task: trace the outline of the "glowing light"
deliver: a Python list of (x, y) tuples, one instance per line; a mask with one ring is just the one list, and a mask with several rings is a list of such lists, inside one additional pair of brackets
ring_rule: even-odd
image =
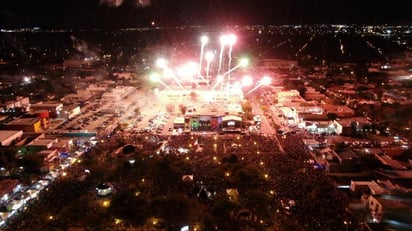
[(181, 88), (184, 90), (184, 88), (181, 82), (176, 76), (175, 71), (170, 68), (167, 67), (163, 69), (163, 77), (167, 79), (171, 79), (175, 80), (175, 81), (180, 87)]
[(210, 51), (208, 51), (207, 53), (206, 51), (205, 58), (208, 62), (212, 61), (214, 57), (214, 53)]
[(163, 58), (160, 58), (156, 60), (156, 65), (157, 67), (162, 69), (167, 67), (167, 60)]
[[(232, 69), (231, 68), (232, 52), (232, 50), (233, 46), (237, 39), (235, 35), (233, 34), (231, 34), (227, 36), (227, 43), (229, 44), (228, 65), (228, 70)], [(230, 71), (228, 74), (228, 83), (230, 86), (230, 78), (231, 80)]]
[(158, 223), (158, 219), (157, 218), (153, 218), (152, 223), (153, 225), (157, 225)]
[(226, 36), (227, 37), (223, 39), (227, 44), (232, 45), (235, 43), (236, 43), (237, 39), (236, 35), (232, 34), (230, 34)]
[(268, 76), (264, 76), (255, 87), (248, 91), (244, 96), (247, 96), (248, 95), (257, 89), (262, 86), (266, 86), (271, 84), (271, 78)]
[(190, 81), (194, 78), (193, 77), (196, 73), (198, 69), (198, 64), (193, 62), (189, 62), (180, 66), (177, 71), (178, 75), (182, 78)]
[(98, 4), (103, 4), (108, 6), (111, 7), (116, 7), (120, 6), (123, 2), (123, 0), (100, 0), (100, 3)]
[(200, 56), (198, 72), (198, 78), (201, 78), (202, 75), (201, 70), (203, 59), (204, 48), (209, 39), (207, 36), (202, 36), (201, 39), (201, 47)]
[(224, 81), (224, 77), (222, 75), (218, 75), (216, 78), (216, 81), (212, 88), (212, 90), (214, 90), (218, 84), (222, 83)]
[(206, 73), (206, 78), (209, 79), (209, 76), (210, 64), (214, 57), (214, 53), (209, 51), (205, 54), (205, 58), (207, 62)]
[(106, 208), (110, 206), (110, 200), (104, 200), (102, 203), (102, 207), (105, 207)]
[(149, 77), (151, 81), (155, 82), (159, 82), (160, 80), (160, 75), (157, 73), (151, 73)]
[(241, 58), (239, 63), (240, 67), (247, 67), (249, 64), (249, 59), (247, 58)]
[(203, 98), (204, 98), (206, 102), (213, 102), (215, 100), (215, 96), (212, 92), (211, 94), (205, 94)]
[[(222, 74), (218, 75), (218, 77), (219, 79), (221, 75), (222, 79), (225, 75), (227, 75), (232, 72), (241, 67), (247, 67), (249, 63), (249, 60), (246, 58), (241, 58), (238, 65), (234, 67), (226, 72)], [(218, 80), (215, 85), (214, 85), (212, 89), (216, 89), (215, 88), (219, 82)], [(228, 83), (230, 86), (230, 82)], [(230, 79), (228, 80), (230, 81)]]
[(231, 72), (235, 70), (240, 67), (245, 68), (243, 67), (247, 67), (249, 63), (249, 59), (245, 58), (241, 58), (243, 59), (240, 59), (239, 64), (226, 72), (222, 74), (222, 76), (226, 75)]
[(163, 76), (166, 78), (174, 78), (175, 76), (175, 75), (174, 71), (170, 68), (165, 68), (163, 71)]
[(241, 83), (237, 83), (233, 84), (230, 88), (230, 90), (229, 88), (231, 94), (241, 94), (242, 90), (240, 84)]
[(230, 39), (228, 35), (222, 35), (220, 38), (220, 42), (222, 45), (226, 45), (230, 43), (229, 42)]
[(151, 81), (162, 84), (163, 86), (169, 90), (171, 90), (171, 88), (167, 85), (160, 79), (160, 75), (156, 73), (151, 73), (149, 77)]
[(261, 84), (266, 86), (271, 84), (271, 78), (268, 76), (264, 76), (261, 81)]
[(245, 86), (251, 86), (253, 82), (253, 80), (251, 76), (247, 75), (245, 76), (244, 76), (242, 80), (242, 84), (240, 85)]
[(121, 223), (122, 221), (122, 220), (115, 218), (115, 224), (117, 225)]
[(201, 41), (202, 45), (206, 45), (204, 44), (208, 43), (209, 39), (208, 36), (204, 35), (205, 36), (201, 36)]
[(220, 38), (221, 47), (219, 57), (219, 63), (218, 70), (218, 74), (220, 74), (221, 69), (222, 65), (223, 55), (224, 47), (227, 43), (228, 45), (228, 36), (226, 35), (222, 35)]

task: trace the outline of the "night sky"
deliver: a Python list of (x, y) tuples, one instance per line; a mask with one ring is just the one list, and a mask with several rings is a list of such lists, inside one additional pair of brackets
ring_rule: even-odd
[(334, 0), (235, 0), (36, 0), (9, 0), (2, 3), (0, 11), (0, 28), (17, 28), (38, 26), (44, 28), (118, 28), (140, 26), (149, 26), (153, 20), (157, 26), (198, 25), (258, 25), (309, 24), (329, 23), (340, 24), (369, 24), (374, 25), (379, 24), (412, 25), (412, 17), (406, 0), (377, 1), (367, 0), (346, 0), (342, 1)]

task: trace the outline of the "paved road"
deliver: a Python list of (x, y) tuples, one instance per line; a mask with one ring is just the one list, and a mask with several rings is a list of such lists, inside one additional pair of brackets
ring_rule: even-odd
[(259, 115), (262, 121), (261, 130), (262, 133), (270, 134), (274, 135), (271, 137), (274, 137), (274, 140), (277, 144), (279, 148), (282, 153), (286, 153), (285, 152), (278, 139), (276, 135), (276, 131), (271, 125), (264, 114), (261, 108), (261, 105), (260, 100), (253, 96), (249, 99), (252, 107), (252, 109), (255, 115)]

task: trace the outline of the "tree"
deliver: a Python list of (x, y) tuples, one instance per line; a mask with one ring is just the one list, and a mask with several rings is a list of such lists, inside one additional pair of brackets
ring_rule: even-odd
[(180, 181), (182, 174), (182, 169), (180, 168), (184, 167), (180, 165), (180, 162), (176, 161), (173, 157), (167, 156), (165, 158), (158, 160), (153, 160), (153, 166), (151, 166), (150, 173), (147, 175), (151, 175), (153, 178), (154, 182), (157, 182), (157, 184), (162, 185), (162, 188), (166, 188), (170, 190), (178, 188), (177, 187), (179, 182), (182, 182)]
[(140, 115), (141, 113), (139, 106), (138, 108), (137, 106), (134, 110), (135, 115)]
[(269, 212), (270, 206), (270, 199), (267, 193), (264, 192), (259, 190), (247, 190), (244, 196), (245, 201), (247, 201), (248, 206), (251, 210), (252, 211), (256, 211), (256, 215), (260, 217), (269, 217), (270, 215), (270, 210)]
[(196, 93), (192, 91), (190, 94), (191, 100), (192, 102), (196, 102), (197, 100), (197, 94)]
[(252, 107), (249, 101), (243, 101), (241, 107), (242, 105), (242, 109), (245, 113), (250, 112), (252, 111)]
[(76, 224), (76, 222), (86, 222), (87, 220), (84, 215), (85, 211), (90, 211), (90, 201), (92, 201), (90, 194), (86, 194), (82, 196), (75, 202), (77, 203), (71, 203), (66, 207), (65, 207), (60, 211), (59, 216), (63, 221), (63, 223), (68, 224)]
[(7, 165), (11, 162), (15, 160), (14, 157), (17, 152), (17, 147), (14, 147), (10, 146), (8, 147), (0, 147), (0, 164), (3, 166)]
[(252, 188), (259, 187), (259, 183), (260, 185), (262, 182), (260, 179), (259, 172), (254, 166), (250, 165), (249, 165), (244, 168), (242, 168), (237, 171), (236, 172), (236, 179), (238, 183), (239, 187), (246, 188)]
[(26, 170), (29, 174), (33, 174), (40, 173), (40, 169), (43, 165), (44, 158), (42, 156), (34, 154), (30, 154), (28, 155), (27, 155), (22, 159), (17, 162), (20, 164), (20, 165), (25, 167), (25, 172)]
[(267, 113), (269, 110), (268, 106), (266, 105), (261, 105), (261, 108), (264, 113)]
[(183, 116), (186, 112), (187, 108), (185, 105), (181, 104), (180, 103), (179, 108), (181, 113)]
[(149, 214), (147, 212), (147, 203), (145, 199), (141, 197), (137, 197), (133, 191), (129, 190), (125, 190), (117, 193), (113, 196), (112, 201), (110, 205), (109, 211), (113, 216), (118, 218), (127, 220), (131, 223), (136, 225), (140, 225), (144, 224), (146, 219)]
[(167, 197), (163, 197), (155, 198), (150, 205), (150, 208), (152, 208), (152, 214), (160, 217), (164, 219), (167, 223), (179, 225), (181, 222), (185, 221), (190, 209), (189, 204), (189, 200), (184, 196), (180, 194), (174, 194)]
[(166, 111), (169, 113), (173, 113), (175, 109), (175, 105), (173, 103), (170, 103), (166, 104)]
[(301, 85), (299, 87), (298, 85), (298, 90), (301, 97), (305, 97), (305, 96), (307, 89), (305, 86)]
[(231, 154), (229, 157), (228, 161), (230, 162), (228, 163), (237, 163), (238, 161), (238, 156), (235, 154)]
[(217, 200), (212, 209), (212, 215), (214, 216), (215, 220), (218, 224), (220, 230), (238, 230), (233, 228), (236, 224), (232, 218), (233, 212), (240, 209), (241, 205), (229, 200), (224, 199), (222, 200)]

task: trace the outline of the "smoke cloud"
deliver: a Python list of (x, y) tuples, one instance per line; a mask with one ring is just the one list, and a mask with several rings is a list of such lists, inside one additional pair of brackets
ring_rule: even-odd
[(128, 0), (100, 0), (99, 5), (99, 6), (103, 5), (111, 7), (118, 7), (123, 4), (129, 4), (134, 5), (137, 7), (142, 7), (142, 8), (150, 5), (151, 4), (151, 0), (132, 0), (126, 1)]
[(99, 5), (106, 5), (110, 7), (116, 7), (120, 6), (123, 2), (123, 0), (100, 0)]
[(145, 7), (151, 4), (151, 0), (136, 0), (136, 5), (140, 7)]
[(85, 56), (84, 58), (91, 58), (96, 56), (96, 54), (95, 52), (90, 50), (88, 45), (87, 44), (84, 40), (77, 39), (74, 35), (70, 36), (71, 40), (72, 40), (73, 48), (77, 49), (75, 50), (77, 51)]

